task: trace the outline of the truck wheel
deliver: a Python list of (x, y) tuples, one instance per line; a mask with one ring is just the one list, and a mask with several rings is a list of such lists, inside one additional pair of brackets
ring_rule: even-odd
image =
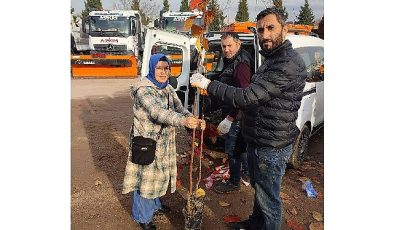
[(306, 125), (305, 124), (301, 131), (297, 137), (295, 142), (294, 142), (292, 155), (290, 157), (288, 165), (292, 168), (298, 169), (303, 163), (305, 155), (308, 147), (310, 134), (310, 128)]

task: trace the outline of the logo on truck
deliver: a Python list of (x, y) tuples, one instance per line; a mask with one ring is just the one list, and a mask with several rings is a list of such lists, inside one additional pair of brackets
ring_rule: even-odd
[(99, 42), (104, 43), (114, 43), (114, 42), (118, 43), (118, 39), (116, 38), (105, 38), (104, 40), (104, 38)]

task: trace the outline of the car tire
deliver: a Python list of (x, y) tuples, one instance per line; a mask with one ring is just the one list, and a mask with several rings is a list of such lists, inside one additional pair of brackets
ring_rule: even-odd
[(302, 166), (304, 159), (306, 153), (308, 148), (310, 135), (310, 128), (306, 125), (304, 125), (304, 126), (294, 142), (292, 155), (290, 157), (288, 164), (291, 168), (295, 168), (296, 169)]

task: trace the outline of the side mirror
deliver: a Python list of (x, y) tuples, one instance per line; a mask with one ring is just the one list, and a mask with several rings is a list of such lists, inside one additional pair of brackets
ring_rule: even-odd
[(154, 22), (154, 26), (155, 28), (159, 28), (160, 25), (159, 20), (160, 19), (155, 19)]
[(85, 33), (87, 33), (89, 29), (89, 19), (83, 19), (82, 22), (82, 31)]

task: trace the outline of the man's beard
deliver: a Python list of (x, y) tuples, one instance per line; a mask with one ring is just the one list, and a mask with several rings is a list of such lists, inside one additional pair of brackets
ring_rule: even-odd
[[(279, 46), (283, 43), (284, 39), (283, 40), (282, 32), (275, 38), (273, 39), (275, 40), (262, 40), (264, 41), (259, 40), (259, 43), (261, 48), (264, 52), (268, 53), (275, 49), (275, 48)], [(272, 43), (272, 47), (270, 48), (266, 48), (263, 43), (267, 41), (271, 41)]]

